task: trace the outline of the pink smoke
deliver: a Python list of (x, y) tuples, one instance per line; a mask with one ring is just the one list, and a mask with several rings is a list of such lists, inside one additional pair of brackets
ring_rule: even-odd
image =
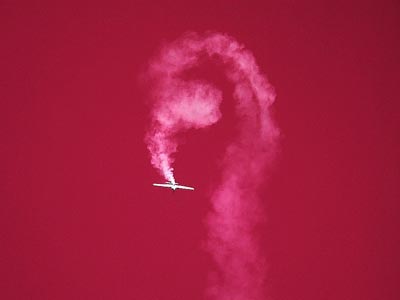
[(226, 300), (253, 300), (264, 299), (262, 294), (265, 274), (264, 258), (260, 252), (257, 242), (253, 233), (254, 227), (262, 217), (262, 209), (256, 193), (258, 187), (265, 179), (265, 168), (273, 157), (278, 131), (270, 117), (269, 108), (276, 98), (273, 89), (261, 73), (252, 54), (230, 36), (217, 33), (210, 33), (203, 35), (189, 33), (176, 41), (165, 46), (159, 55), (150, 65), (148, 73), (152, 80), (152, 91), (155, 102), (152, 111), (152, 124), (146, 138), (153, 166), (168, 180), (175, 181), (172, 166), (173, 160), (172, 156), (177, 150), (177, 141), (175, 137), (177, 133), (192, 128), (200, 128), (212, 125), (221, 118), (219, 107), (223, 94), (215, 87), (203, 81), (186, 81), (181, 78), (183, 72), (200, 64), (200, 56), (217, 57), (224, 64), (226, 77), (234, 84), (235, 109), (238, 117), (239, 131), (238, 135), (226, 150), (224, 158), (222, 180), (211, 196), (213, 208), (207, 219), (209, 234), (207, 246), (218, 268), (211, 274), (207, 294), (211, 299)]

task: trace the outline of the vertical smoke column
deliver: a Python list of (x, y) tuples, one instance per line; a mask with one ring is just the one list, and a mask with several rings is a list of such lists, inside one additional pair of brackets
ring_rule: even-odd
[(207, 219), (209, 233), (207, 246), (217, 266), (216, 270), (211, 274), (207, 294), (211, 299), (226, 300), (253, 300), (264, 299), (262, 294), (264, 278), (264, 259), (260, 252), (254, 233), (254, 227), (262, 217), (261, 201), (257, 196), (257, 188), (265, 179), (265, 168), (273, 157), (278, 131), (270, 117), (269, 108), (275, 97), (274, 91), (260, 71), (253, 56), (232, 38), (224, 34), (212, 33), (201, 36), (190, 32), (178, 40), (165, 46), (157, 57), (150, 65), (148, 73), (150, 79), (154, 104), (152, 111), (152, 123), (146, 139), (151, 156), (153, 166), (168, 180), (174, 181), (172, 165), (173, 161), (172, 156), (177, 150), (177, 142), (175, 136), (178, 132), (192, 128), (201, 128), (216, 123), (221, 116), (219, 105), (222, 100), (222, 93), (210, 84), (199, 80), (185, 81), (182, 77), (183, 72), (196, 67), (200, 62), (200, 57), (208, 56), (222, 61), (227, 78), (234, 84), (234, 95), (239, 133), (228, 147), (224, 156), (222, 180), (211, 196), (213, 208)]

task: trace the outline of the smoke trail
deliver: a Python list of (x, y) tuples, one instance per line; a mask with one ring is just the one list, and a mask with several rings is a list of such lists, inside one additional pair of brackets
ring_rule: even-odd
[(253, 233), (254, 227), (262, 216), (260, 201), (256, 193), (257, 188), (265, 178), (264, 169), (273, 157), (278, 131), (271, 119), (268, 109), (274, 100), (275, 95), (271, 86), (260, 72), (253, 55), (231, 37), (217, 33), (210, 33), (203, 35), (189, 33), (176, 41), (165, 46), (157, 57), (150, 65), (148, 73), (152, 80), (152, 90), (155, 103), (152, 112), (152, 124), (146, 138), (153, 166), (168, 180), (174, 181), (172, 165), (173, 161), (172, 155), (177, 151), (177, 141), (174, 136), (179, 132), (191, 128), (201, 128), (216, 123), (222, 116), (218, 106), (222, 100), (222, 93), (215, 87), (203, 81), (185, 81), (182, 77), (183, 72), (198, 65), (201, 57), (207, 56), (211, 58), (217, 57), (223, 64), (227, 78), (234, 84), (235, 111), (238, 117), (239, 131), (238, 135), (228, 147), (224, 156), (222, 180), (211, 197), (213, 208), (207, 219), (209, 234), (207, 246), (217, 266), (216, 270), (212, 273), (207, 294), (211, 299), (226, 300), (254, 300), (263, 299), (262, 294), (265, 268), (264, 259), (259, 250)]

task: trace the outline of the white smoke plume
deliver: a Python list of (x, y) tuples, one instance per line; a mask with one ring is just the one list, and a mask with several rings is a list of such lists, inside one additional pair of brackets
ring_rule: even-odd
[(222, 175), (222, 180), (211, 196), (213, 208), (207, 219), (209, 235), (207, 243), (207, 247), (215, 262), (217, 268), (211, 273), (207, 295), (210, 299), (227, 300), (257, 300), (266, 299), (263, 295), (265, 272), (265, 259), (260, 251), (253, 231), (263, 214), (256, 188), (265, 180), (265, 168), (274, 156), (278, 130), (271, 119), (269, 109), (275, 98), (275, 93), (265, 77), (261, 73), (252, 54), (230, 36), (217, 33), (209, 33), (202, 35), (188, 33), (181, 38), (165, 46), (151, 63), (148, 70), (154, 102), (152, 110), (152, 123), (146, 137), (146, 141), (150, 152), (152, 165), (168, 180), (175, 182), (172, 166), (173, 162), (173, 155), (177, 150), (178, 143), (175, 137), (177, 133), (192, 128), (201, 128), (212, 125), (222, 117), (219, 108), (222, 98), (222, 92), (207, 82), (196, 80), (183, 80), (182, 73), (200, 64), (200, 58), (205, 56), (222, 61), (227, 79), (234, 84), (234, 95), (239, 133), (228, 147), (224, 156)]

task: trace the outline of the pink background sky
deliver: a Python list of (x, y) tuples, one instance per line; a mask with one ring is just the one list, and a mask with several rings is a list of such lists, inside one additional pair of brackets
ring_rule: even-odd
[(174, 193), (153, 188), (150, 184), (163, 180), (152, 167), (144, 139), (150, 120), (146, 91), (139, 78), (164, 41), (174, 40), (186, 31), (214, 30), (230, 34), (252, 51), (260, 67), (276, 90), (277, 99), (273, 107), (274, 117), (282, 133), (279, 154), (260, 192), (268, 221), (256, 230), (268, 264), (265, 294), (275, 300), (365, 299), (394, 300), (399, 298), (399, 210), (400, 148), (398, 135), (400, 115), (399, 93), (400, 7), (398, 1), (248, 1), (166, 1), (161, 4), (142, 1), (99, 1), (56, 4), (52, 1), (3, 1), (0, 5), (1, 34), (0, 109), (1, 164), (0, 183), (0, 299), (142, 299), (146, 300), (203, 299), (208, 274), (213, 267), (212, 260), (202, 248), (207, 235), (204, 220), (210, 208), (209, 195), (220, 170), (219, 162), (225, 147), (235, 133), (235, 120), (229, 86), (216, 66), (205, 66), (192, 75), (219, 85), (224, 93), (221, 121), (212, 128), (187, 133), (176, 157), (175, 169), (178, 181), (196, 186), (195, 193)]

